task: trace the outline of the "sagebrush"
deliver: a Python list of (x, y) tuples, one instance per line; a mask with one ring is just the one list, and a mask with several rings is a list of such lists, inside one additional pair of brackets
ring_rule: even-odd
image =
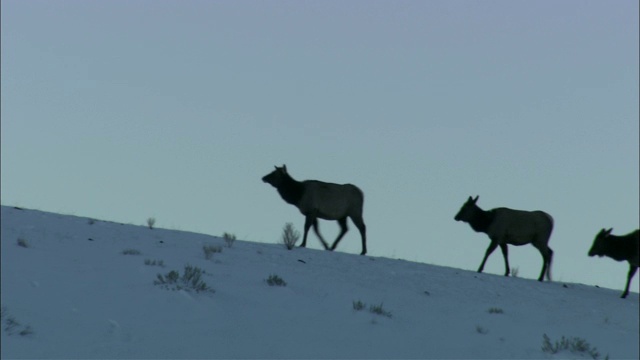
[[(563, 351), (568, 351), (575, 354), (586, 354), (595, 360), (599, 359), (600, 355), (596, 348), (591, 345), (584, 339), (578, 337), (568, 338), (564, 336), (552, 343), (546, 332), (543, 336), (542, 352), (553, 354)], [(608, 359), (608, 354), (605, 358)]]
[(269, 286), (286, 286), (287, 284), (282, 278), (277, 275), (273, 274), (272, 274), (265, 280)]
[(181, 276), (178, 271), (173, 270), (166, 274), (165, 275), (157, 274), (157, 280), (154, 281), (154, 284), (168, 290), (180, 290), (200, 292), (216, 292), (206, 284), (201, 278), (205, 271), (198, 267), (194, 267), (190, 265), (185, 266), (183, 275)]
[(300, 234), (294, 227), (292, 223), (289, 222), (284, 225), (283, 230), (282, 237), (281, 239), (286, 248), (289, 250), (293, 249), (300, 236)]
[(227, 246), (227, 247), (231, 248), (237, 238), (235, 234), (231, 233), (224, 232), (223, 235), (223, 237)]
[(145, 259), (144, 264), (150, 266), (157, 266), (164, 267), (164, 262), (163, 260), (159, 260)]
[(212, 255), (216, 253), (221, 253), (222, 251), (222, 247), (217, 245), (204, 245), (203, 247), (203, 251), (206, 259), (211, 259)]
[(121, 252), (124, 255), (139, 255), (142, 253), (139, 250), (135, 249), (126, 249)]
[[(392, 313), (384, 308), (382, 303), (378, 304), (380, 305), (370, 305), (368, 309), (369, 309), (369, 312), (375, 314), (384, 316), (390, 318), (392, 317)], [(353, 309), (356, 311), (360, 311), (365, 309), (366, 308), (366, 304), (359, 300), (357, 301), (353, 301)]]

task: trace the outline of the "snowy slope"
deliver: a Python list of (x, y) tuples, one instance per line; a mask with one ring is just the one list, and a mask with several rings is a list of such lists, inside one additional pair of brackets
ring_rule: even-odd
[[(281, 245), (237, 241), (229, 248), (223, 239), (207, 235), (113, 223), (2, 206), (1, 241), (3, 329), (1, 358), (494, 358), (591, 358), (587, 353), (563, 351), (553, 354), (542, 351), (543, 333), (554, 341), (564, 336), (582, 338), (599, 350), (601, 358), (639, 358), (639, 294), (631, 293), (627, 299), (619, 299), (621, 289), (602, 289), (579, 284), (545, 283), (396, 260), (298, 248), (288, 251)], [(203, 280), (216, 292), (172, 291), (153, 284), (157, 276), (175, 269), (182, 274), (186, 264), (204, 269)], [(222, 251), (207, 259), (202, 248), (206, 245), (221, 245)], [(286, 286), (269, 286), (265, 280), (274, 273), (287, 282)], [(369, 312), (368, 305), (381, 305), (390, 317)], [(145, 260), (162, 260), (165, 267), (145, 265)], [(356, 312), (353, 304), (359, 300), (368, 306)], [(138, 250), (141, 255), (125, 255), (123, 250)], [(19, 323), (6, 331), (8, 318)], [(489, 313), (490, 308), (500, 309), (504, 313)], [(18, 246), (18, 239), (23, 239), (28, 247)], [(29, 326), (30, 334), (19, 334)]]

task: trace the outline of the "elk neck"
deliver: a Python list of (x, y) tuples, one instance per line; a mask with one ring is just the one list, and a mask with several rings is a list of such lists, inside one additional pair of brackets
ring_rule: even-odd
[(285, 174), (283, 178), (281, 183), (278, 185), (277, 189), (282, 198), (289, 204), (297, 205), (302, 197), (305, 189), (303, 183), (295, 180), (289, 174)]
[(469, 221), (469, 225), (471, 226), (474, 231), (479, 232), (487, 233), (490, 226), (494, 220), (495, 214), (495, 210), (485, 211), (476, 206), (476, 208), (473, 215)]

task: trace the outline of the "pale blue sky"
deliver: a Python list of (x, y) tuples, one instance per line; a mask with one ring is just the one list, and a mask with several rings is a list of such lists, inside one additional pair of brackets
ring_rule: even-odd
[[(285, 162), (294, 178), (357, 184), (364, 192), (369, 254), (476, 270), (490, 241), (452, 218), (469, 195), (480, 195), (479, 205), (485, 209), (502, 206), (527, 210), (543, 209), (555, 218), (556, 226), (549, 245), (555, 250), (553, 273), (556, 280), (574, 281), (622, 289), (628, 265), (585, 255), (601, 227), (613, 227), (616, 235), (639, 227), (639, 46), (638, 1), (123, 1), (2, 1), (1, 203), (141, 225), (153, 215), (157, 226), (219, 235), (226, 231), (251, 241), (277, 242), (284, 222), (292, 222), (301, 230), (304, 218), (259, 178)], [(543, 260), (533, 247), (510, 248), (510, 261), (522, 277), (537, 278)], [(354, 226), (337, 250), (359, 254), (361, 241)], [(497, 274), (504, 270), (499, 250), (491, 256), (484, 271)], [(337, 223), (321, 222), (321, 229), (329, 241), (337, 235)], [(309, 246), (320, 249), (316, 235), (310, 235)], [(631, 289), (638, 291), (637, 277)]]

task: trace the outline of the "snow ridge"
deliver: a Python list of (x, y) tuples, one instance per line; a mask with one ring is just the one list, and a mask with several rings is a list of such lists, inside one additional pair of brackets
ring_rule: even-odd
[[(546, 282), (494, 275), (392, 259), (297, 248), (288, 251), (283, 245), (235, 241), (229, 246), (222, 237), (99, 221), (86, 218), (2, 206), (1, 249), (3, 326), (1, 358), (423, 358), (592, 358), (586, 353), (542, 351), (544, 334), (553, 341), (563, 337), (584, 339), (605, 358), (639, 358), (639, 298), (637, 292), (622, 300), (617, 291), (571, 283)], [(198, 276), (212, 291), (195, 291), (187, 286), (171, 290), (153, 283), (173, 270), (183, 276), (186, 266), (203, 271)], [(28, 334), (5, 330), (8, 317), (31, 330)], [(206, 256), (202, 248), (218, 245), (222, 250)], [(285, 283), (271, 287), (266, 280), (275, 275)], [(18, 245), (18, 238), (25, 240), (28, 247)]]

